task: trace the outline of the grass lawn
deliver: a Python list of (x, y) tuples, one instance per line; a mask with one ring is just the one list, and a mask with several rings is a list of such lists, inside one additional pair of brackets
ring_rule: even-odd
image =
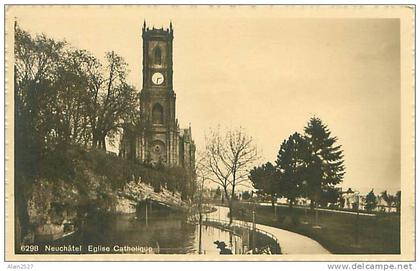
[[(315, 212), (307, 210), (307, 216), (304, 209), (298, 208), (291, 209), (285, 206), (277, 206), (277, 218), (276, 220), (273, 206), (256, 206), (256, 222), (262, 224), (292, 231), (309, 237), (317, 241), (334, 254), (400, 254), (400, 214), (388, 213), (379, 214), (375, 217), (367, 216), (360, 216), (349, 214), (327, 212), (319, 211), (319, 224), (321, 228), (312, 228), (315, 224)], [(244, 203), (236, 203), (234, 210), (234, 218), (243, 220), (252, 221), (252, 216), (251, 205)], [(356, 245), (356, 239), (357, 219), (359, 219), (359, 245)], [(310, 223), (304, 224), (305, 220)]]

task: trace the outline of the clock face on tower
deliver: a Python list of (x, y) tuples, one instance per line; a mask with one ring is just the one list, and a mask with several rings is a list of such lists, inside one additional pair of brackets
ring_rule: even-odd
[(152, 80), (153, 84), (157, 85), (161, 85), (164, 81), (164, 77), (162, 73), (158, 72), (155, 72), (152, 76)]

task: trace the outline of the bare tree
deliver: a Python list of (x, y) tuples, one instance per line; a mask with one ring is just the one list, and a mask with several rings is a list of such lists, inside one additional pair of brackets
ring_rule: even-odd
[[(196, 199), (198, 206), (199, 218), (200, 228), (201, 226), (202, 221), (203, 205), (204, 183), (208, 180), (209, 180), (209, 171), (206, 169), (204, 155), (199, 155), (199, 159), (196, 163), (196, 168), (195, 166), (196, 172), (196, 177), (197, 175), (196, 181), (198, 188), (197, 190), (198, 194), (196, 193)], [(200, 233), (201, 235), (201, 231), (200, 229)]]
[(258, 158), (257, 148), (254, 143), (252, 137), (248, 136), (242, 128), (229, 130), (222, 134), (219, 129), (210, 131), (210, 134), (206, 138), (206, 143), (203, 164), (209, 175), (209, 179), (223, 188), (225, 197), (228, 203), (230, 215), (230, 223), (232, 223), (232, 219), (233, 202), (235, 198), (235, 189), (240, 185), (244, 184), (248, 179), (249, 171), (253, 164)]

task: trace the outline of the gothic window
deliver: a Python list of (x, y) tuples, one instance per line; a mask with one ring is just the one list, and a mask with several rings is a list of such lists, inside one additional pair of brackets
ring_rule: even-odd
[(152, 111), (152, 120), (153, 124), (163, 124), (163, 107), (158, 103), (154, 105)]
[(162, 60), (161, 51), (160, 47), (158, 45), (154, 50), (154, 63), (158, 65), (161, 65)]

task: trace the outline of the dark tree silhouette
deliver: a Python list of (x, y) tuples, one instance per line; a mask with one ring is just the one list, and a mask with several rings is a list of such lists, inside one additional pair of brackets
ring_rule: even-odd
[(91, 97), (91, 104), (89, 112), (89, 118), (92, 129), (93, 141), (93, 146), (102, 149), (106, 150), (105, 138), (113, 139), (119, 128), (123, 128), (125, 123), (132, 119), (132, 113), (136, 112), (137, 102), (135, 89), (127, 83), (126, 79), (128, 72), (128, 66), (124, 59), (113, 52), (107, 52), (106, 57), (107, 64), (104, 68), (96, 63), (91, 65), (96, 68), (90, 70), (89, 78), (91, 83), (89, 89)]
[(310, 152), (310, 156), (307, 162), (306, 177), (308, 183), (309, 197), (311, 201), (311, 207), (314, 208), (314, 201), (320, 201), (321, 199), (322, 191), (329, 187), (333, 187), (342, 182), (345, 172), (343, 153), (341, 149), (341, 145), (336, 145), (337, 137), (332, 137), (328, 127), (322, 123), (321, 119), (314, 117), (312, 117), (304, 129), (305, 133), (305, 139), (308, 144)]
[(366, 195), (365, 202), (365, 209), (370, 212), (376, 208), (378, 202), (376, 196), (373, 191), (373, 189)]
[(273, 206), (275, 202), (276, 198), (276, 194), (278, 189), (277, 187), (279, 182), (278, 175), (275, 167), (272, 163), (268, 162), (260, 166), (255, 167), (250, 171), (249, 178), (251, 181), (254, 188), (257, 189), (257, 193), (261, 195), (269, 195)]
[(329, 187), (322, 189), (320, 200), (320, 205), (324, 207), (327, 207), (328, 203), (330, 203), (334, 204), (339, 202), (340, 200), (340, 194), (337, 188)]
[(15, 29), (15, 96), (16, 142), (22, 142), (22, 153), (17, 149), (19, 155), (38, 161), (44, 153), (63, 149), (72, 144), (85, 145), (90, 144), (105, 150), (105, 138), (112, 139), (122, 126), (124, 122), (131, 122), (138, 106), (138, 101), (135, 89), (127, 83), (128, 65), (122, 58), (113, 52), (106, 53), (106, 65), (102, 65), (99, 60), (85, 50), (76, 49), (61, 41), (56, 41), (43, 35), (36, 35), (34, 38), (16, 24)]
[(398, 191), (395, 196), (395, 205), (398, 213), (400, 213), (401, 207), (401, 191)]
[(382, 192), (380, 196), (381, 196), (381, 197), (386, 203), (388, 208), (388, 212), (391, 212), (392, 205), (394, 204), (396, 200), (396, 196), (395, 196), (388, 194), (387, 190), (386, 190)]
[(308, 145), (304, 138), (300, 134), (296, 132), (283, 142), (279, 151), (276, 162), (276, 166), (279, 173), (280, 181), (278, 187), (277, 194), (286, 197), (289, 201), (289, 206), (292, 207), (297, 197), (302, 195), (304, 187), (303, 183), (306, 177), (306, 166), (309, 155), (309, 150)]
[(56, 145), (61, 141), (61, 126), (57, 125), (58, 117), (62, 116), (62, 112), (55, 109), (57, 102), (57, 94), (59, 90), (55, 88), (56, 84), (57, 72), (60, 64), (64, 58), (64, 47), (67, 45), (63, 42), (57, 42), (48, 38), (44, 35), (39, 35), (32, 37), (25, 31), (21, 29), (15, 23), (15, 46), (14, 51), (15, 55), (14, 76), (15, 124), (15, 154), (20, 162), (15, 165), (22, 171), (30, 175), (36, 175), (38, 169), (37, 163), (48, 150), (54, 149)]

